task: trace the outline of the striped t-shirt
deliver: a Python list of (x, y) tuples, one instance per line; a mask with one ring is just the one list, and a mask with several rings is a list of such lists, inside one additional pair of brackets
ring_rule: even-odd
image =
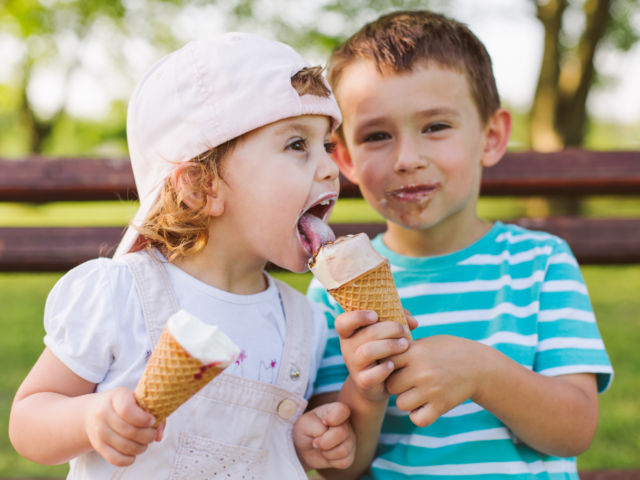
[[(449, 255), (421, 258), (403, 257), (387, 249), (380, 235), (372, 241), (375, 249), (390, 260), (393, 274), (403, 305), (420, 323), (412, 333), (414, 339), (443, 334), (468, 338), (491, 346), (533, 371), (550, 376), (587, 372), (597, 374), (598, 389), (603, 392), (610, 382), (613, 372), (597, 327), (588, 295), (579, 267), (566, 242), (552, 235), (497, 222), (487, 234), (469, 247)], [(468, 401), (449, 411), (428, 427), (417, 427), (411, 422), (407, 413), (398, 409), (392, 396), (383, 424), (377, 452), (368, 478), (485, 479), (503, 478), (522, 479), (578, 479), (575, 458), (556, 458), (533, 450), (515, 438), (500, 420), (476, 404)], [(307, 295), (327, 306), (327, 317), (330, 330), (329, 338), (316, 380), (314, 394), (339, 390), (348, 374), (342, 358), (333, 319), (343, 311), (314, 278)]]

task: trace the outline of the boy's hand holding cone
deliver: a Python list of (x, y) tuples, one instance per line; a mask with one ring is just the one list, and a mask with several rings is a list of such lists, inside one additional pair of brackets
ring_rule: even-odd
[(361, 234), (339, 237), (336, 241), (320, 246), (309, 262), (310, 269), (331, 295), (345, 311), (364, 310), (372, 310), (376, 312), (380, 321), (390, 320), (408, 326), (404, 311), (391, 273), (388, 260), (375, 251), (367, 235)]
[(238, 357), (239, 349), (218, 327), (205, 324), (193, 315), (181, 310), (170, 317), (160, 338), (150, 357), (144, 372), (134, 392), (136, 400), (143, 409), (155, 416), (157, 425), (220, 373)]

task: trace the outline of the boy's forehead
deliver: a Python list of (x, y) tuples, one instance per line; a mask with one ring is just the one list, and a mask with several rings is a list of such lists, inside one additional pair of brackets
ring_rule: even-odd
[[(380, 89), (381, 85), (390, 88), (402, 88), (402, 84), (406, 81), (412, 81), (416, 76), (420, 76), (426, 72), (432, 72), (436, 75), (440, 72), (452, 73), (462, 76), (464, 81), (470, 89), (471, 85), (466, 71), (449, 65), (445, 65), (435, 61), (420, 61), (413, 64), (410, 70), (396, 71), (388, 68), (381, 70), (373, 60), (359, 59), (348, 66), (343, 71), (338, 84), (333, 90), (339, 101), (348, 91), (348, 96), (369, 89)], [(397, 92), (390, 92), (386, 89), (377, 91), (379, 95), (383, 95)]]
[(473, 116), (478, 113), (469, 82), (465, 73), (433, 63), (426, 66), (418, 66), (410, 71), (394, 73), (380, 73), (372, 62), (363, 62), (354, 66), (353, 70), (346, 71), (341, 83), (336, 90), (336, 95), (342, 110), (346, 131), (352, 128), (360, 129), (392, 121), (406, 121), (410, 119), (416, 120), (435, 116), (446, 115), (450, 118), (458, 118), (462, 116)]

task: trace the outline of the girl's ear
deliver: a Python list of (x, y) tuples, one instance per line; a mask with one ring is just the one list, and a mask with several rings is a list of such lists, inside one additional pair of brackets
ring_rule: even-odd
[(331, 155), (332, 158), (337, 165), (344, 176), (349, 179), (352, 183), (357, 184), (358, 180), (353, 162), (347, 147), (340, 135), (334, 132), (332, 140), (335, 144), (335, 148)]
[(174, 189), (181, 197), (183, 202), (190, 208), (195, 210), (204, 207), (204, 211), (211, 216), (220, 216), (224, 210), (224, 204), (219, 186), (219, 177), (214, 175), (211, 179), (206, 189), (198, 189), (194, 187), (200, 184), (199, 180), (191, 178), (197, 173), (190, 169), (189, 164), (182, 164), (174, 169), (171, 179)]
[(222, 191), (220, 187), (220, 177), (216, 175), (212, 177), (212, 178), (209, 184), (209, 189), (206, 193), (206, 210), (209, 215), (214, 217), (221, 216), (224, 211), (224, 201)]
[(512, 123), (511, 115), (507, 109), (500, 108), (489, 117), (485, 132), (485, 145), (481, 163), (485, 167), (490, 167), (498, 163), (506, 152), (510, 135)]

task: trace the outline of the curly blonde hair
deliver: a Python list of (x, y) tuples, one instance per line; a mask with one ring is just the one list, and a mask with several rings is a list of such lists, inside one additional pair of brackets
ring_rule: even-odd
[[(179, 179), (174, 175), (165, 182), (158, 199), (141, 226), (134, 226), (140, 235), (130, 251), (158, 248), (171, 262), (178, 257), (195, 254), (203, 249), (209, 238), (209, 223), (211, 218), (206, 209), (207, 197), (205, 193), (209, 191), (213, 182), (222, 179), (222, 162), (230, 153), (237, 142), (237, 138), (206, 151), (185, 163)], [(183, 199), (192, 193), (198, 194), (191, 197), (199, 199), (199, 205), (189, 206)], [(181, 188), (176, 188), (179, 182)]]
[[(223, 161), (232, 151), (235, 146), (245, 135), (241, 135), (219, 146), (210, 149), (183, 164), (184, 168), (177, 177), (174, 169), (174, 175), (166, 181), (157, 201), (141, 226), (134, 226), (139, 235), (130, 251), (158, 248), (170, 262), (181, 256), (193, 255), (201, 251), (209, 241), (209, 228), (211, 217), (207, 210), (207, 194), (215, 181), (223, 181)], [(321, 66), (302, 68), (291, 79), (292, 86), (300, 96), (307, 94), (326, 97), (330, 96), (331, 92), (324, 82)], [(189, 207), (185, 201), (187, 195), (199, 199), (199, 204), (194, 207), (193, 201)]]

